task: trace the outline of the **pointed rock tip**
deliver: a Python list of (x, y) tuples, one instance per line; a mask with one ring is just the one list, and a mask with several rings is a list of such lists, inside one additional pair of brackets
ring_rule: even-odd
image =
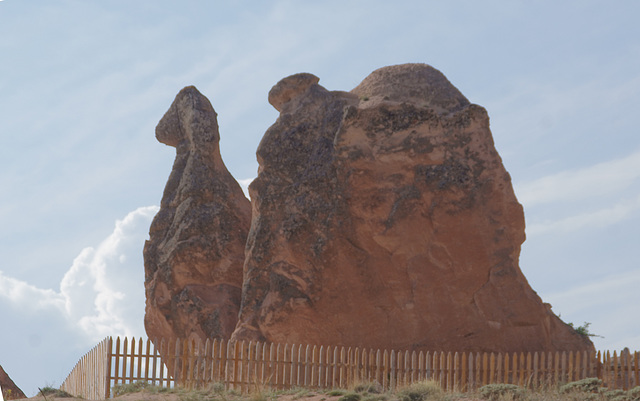
[(298, 73), (282, 79), (270, 90), (268, 97), (268, 101), (274, 108), (280, 112), (282, 111), (284, 105), (304, 92), (313, 85), (318, 84), (319, 78), (313, 74), (307, 73)]
[(158, 141), (167, 145), (175, 147), (185, 138), (186, 133), (190, 131), (188, 125), (194, 122), (190, 119), (194, 119), (197, 114), (198, 126), (208, 122), (208, 125), (214, 125), (217, 132), (217, 115), (211, 104), (207, 98), (199, 92), (195, 86), (191, 85), (183, 88), (176, 96), (173, 102), (156, 127), (156, 137)]
[(409, 63), (384, 67), (374, 71), (368, 76), (355, 88), (350, 92), (362, 97), (373, 98), (378, 97), (385, 100), (401, 102), (407, 102), (435, 109), (439, 112), (453, 112), (461, 109), (470, 104), (467, 98), (438, 70), (427, 64), (417, 63)]

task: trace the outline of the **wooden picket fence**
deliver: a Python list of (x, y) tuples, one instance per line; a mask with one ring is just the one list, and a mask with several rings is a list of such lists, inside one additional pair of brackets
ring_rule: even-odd
[(97, 400), (109, 398), (109, 384), (107, 378), (111, 375), (111, 371), (108, 366), (112, 349), (112, 342), (110, 336), (99, 343), (79, 360), (74, 367), (61, 386), (60, 389), (65, 391), (73, 395), (90, 400)]
[(109, 337), (102, 341), (81, 359), (61, 386), (62, 390), (89, 400), (110, 399), (112, 386), (142, 381), (154, 385), (169, 387), (201, 388), (214, 383), (221, 383), (227, 388), (245, 393), (257, 389), (269, 388), (278, 390), (300, 387), (316, 389), (327, 388), (345, 388), (357, 383), (377, 382), (386, 390), (427, 379), (436, 381), (446, 390), (471, 391), (490, 383), (509, 383), (532, 388), (551, 386), (590, 377), (599, 377), (608, 388), (628, 389), (640, 385), (640, 352), (603, 352), (591, 353), (583, 352), (499, 353), (427, 352), (364, 349), (348, 347), (299, 345), (209, 340), (204, 342), (184, 340), (158, 341), (113, 338)]

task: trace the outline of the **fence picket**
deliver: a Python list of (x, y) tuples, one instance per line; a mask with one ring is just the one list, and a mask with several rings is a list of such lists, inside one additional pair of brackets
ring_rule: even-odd
[(318, 349), (316, 345), (314, 345), (312, 351), (312, 356), (311, 365), (312, 363), (311, 372), (311, 380), (310, 387), (313, 388), (317, 388), (319, 387), (318, 383)]
[(318, 375), (318, 387), (321, 388), (326, 387), (325, 378), (326, 378), (326, 374), (325, 370), (326, 366), (326, 359), (325, 348), (324, 346), (320, 346), (319, 352)]
[(143, 339), (139, 337), (138, 344), (138, 348), (137, 346), (138, 351), (137, 358), (137, 368), (136, 377), (138, 378), (142, 378), (142, 367), (144, 363), (143, 356), (144, 355), (143, 350)]
[(525, 375), (526, 370), (525, 372), (526, 367), (525, 362), (526, 364), (525, 356), (523, 352), (520, 353), (519, 362), (519, 376), (518, 383), (519, 387), (524, 385)]
[(630, 387), (630, 381), (631, 383), (630, 377), (631, 367), (629, 353), (627, 349), (626, 349), (621, 352), (625, 355), (622, 359), (623, 373), (624, 378), (623, 383), (623, 390), (627, 391)]
[(446, 380), (445, 371), (446, 357), (443, 351), (440, 352), (439, 361), (439, 362), (440, 384), (441, 388), (446, 388)]
[(460, 383), (459, 385), (460, 377), (460, 365), (459, 356), (458, 352), (455, 352), (453, 358), (453, 375), (452, 390), (458, 391), (460, 388)]
[(269, 346), (268, 359), (265, 360), (269, 362), (267, 362), (265, 367), (267, 372), (266, 378), (266, 382), (270, 384), (268, 385), (273, 388), (274, 387), (274, 383), (273, 379), (275, 375), (274, 372), (274, 362), (273, 358), (275, 357), (274, 352), (275, 354), (275, 344), (271, 343)]
[(610, 372), (610, 382), (609, 382), (611, 386), (615, 386), (617, 379), (618, 370), (617, 367), (617, 350), (614, 350), (612, 355), (611, 356), (609, 361), (610, 369), (609, 374)]
[(480, 375), (482, 378), (482, 384), (485, 385), (491, 383), (491, 366), (490, 353), (483, 352), (479, 360), (481, 362), (480, 371)]
[(574, 356), (573, 351), (570, 351), (568, 355), (568, 360), (567, 377), (567, 381), (569, 382), (573, 381), (574, 360)]
[(525, 387), (530, 387), (531, 382), (532, 378), (532, 355), (529, 351), (526, 356), (526, 364), (525, 379), (524, 383)]
[(640, 386), (640, 352), (636, 351), (635, 353), (634, 351), (634, 367), (635, 371), (634, 378), (633, 387)]
[(488, 383), (493, 383), (495, 382), (496, 372), (496, 362), (495, 355), (492, 351), (489, 356), (489, 374)]
[(474, 356), (472, 352), (470, 352), (468, 358), (468, 390), (470, 391), (476, 388), (476, 380), (474, 369), (475, 364), (474, 363)]
[(536, 351), (533, 355), (533, 368), (531, 384), (532, 388), (537, 389), (539, 386), (539, 371), (540, 367), (539, 362), (539, 355)]
[(610, 367), (609, 362), (609, 351), (604, 352), (606, 353), (602, 353), (601, 358), (601, 369), (600, 367), (603, 382), (603, 386), (608, 387), (609, 379), (609, 371)]

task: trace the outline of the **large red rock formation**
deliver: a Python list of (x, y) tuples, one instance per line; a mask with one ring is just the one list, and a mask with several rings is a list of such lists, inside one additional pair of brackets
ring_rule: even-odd
[(4, 370), (0, 365), (0, 387), (2, 391), (2, 394), (5, 400), (22, 399), (27, 398), (23, 392), (13, 381)]
[(147, 333), (151, 338), (192, 338), (229, 337), (236, 325), (241, 296), (244, 249), (250, 224), (251, 206), (238, 184), (228, 172), (220, 156), (218, 127), (216, 113), (208, 100), (193, 87), (187, 87), (180, 92), (156, 128), (156, 137), (160, 142), (176, 148), (176, 159), (161, 202), (161, 208), (150, 226), (150, 238), (144, 246), (146, 303), (145, 325)]
[(593, 350), (593, 344), (555, 316), (530, 287), (517, 264), (524, 237), (524, 213), (514, 194), (510, 179), (493, 144), (486, 110), (471, 103), (438, 71), (424, 64), (409, 64), (378, 69), (350, 92), (327, 91), (312, 74), (299, 74), (283, 79), (269, 92), (269, 101), (281, 114), (267, 131), (257, 151), (260, 172), (250, 187), (251, 206), (225, 168), (219, 154), (216, 115), (209, 102), (192, 87), (182, 90), (155, 131), (159, 141), (177, 148), (176, 160), (144, 251), (147, 304), (145, 323), (149, 337), (226, 337), (277, 342), (346, 345), (380, 348), (476, 351)]
[(271, 90), (268, 101), (281, 113), (277, 121), (267, 131), (258, 149), (259, 175), (250, 187), (253, 217), (247, 245), (240, 317), (232, 338), (281, 342), (363, 346), (367, 347), (481, 351), (590, 350), (594, 345), (555, 316), (532, 290), (517, 264), (524, 237), (524, 213), (514, 194), (510, 179), (493, 144), (486, 110), (469, 102), (439, 71), (420, 63), (378, 69), (350, 93), (329, 91), (318, 84), (319, 79), (311, 74), (299, 74), (284, 79)]

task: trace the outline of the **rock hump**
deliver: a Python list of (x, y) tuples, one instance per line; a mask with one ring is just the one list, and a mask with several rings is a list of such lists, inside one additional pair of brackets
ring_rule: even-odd
[[(319, 79), (311, 74), (297, 74), (281, 80), (269, 93), (269, 101), (281, 115), (267, 131), (256, 151), (260, 173), (250, 186), (251, 210), (227, 172), (195, 167), (195, 161), (216, 154), (208, 165), (221, 165), (216, 140), (199, 142), (192, 135), (211, 132), (203, 127), (217, 127), (213, 110), (195, 89), (183, 90), (158, 126), (158, 140), (178, 147), (177, 159), (144, 252), (147, 275), (147, 330), (152, 338), (171, 328), (175, 334), (218, 335), (244, 340), (404, 349), (468, 351), (516, 351), (593, 350), (593, 344), (555, 316), (531, 288), (517, 264), (524, 237), (524, 213), (513, 192), (511, 181), (493, 144), (486, 110), (469, 102), (439, 71), (425, 64), (407, 64), (377, 69), (350, 92), (330, 91), (319, 85)], [(234, 311), (237, 317), (232, 335), (229, 330)], [(229, 317), (222, 326), (214, 324), (223, 315)], [(216, 326), (225, 330), (204, 329)]]
[(398, 102), (408, 102), (440, 112), (455, 112), (471, 104), (448, 80), (440, 71), (426, 64), (404, 64), (380, 68), (373, 72), (351, 91), (362, 98), (368, 98), (369, 101), (379, 99)]
[(279, 111), (282, 111), (283, 106), (303, 93), (312, 86), (318, 84), (319, 78), (312, 74), (306, 73), (299, 73), (285, 78), (276, 84), (270, 91), (268, 96), (268, 100), (271, 105)]

